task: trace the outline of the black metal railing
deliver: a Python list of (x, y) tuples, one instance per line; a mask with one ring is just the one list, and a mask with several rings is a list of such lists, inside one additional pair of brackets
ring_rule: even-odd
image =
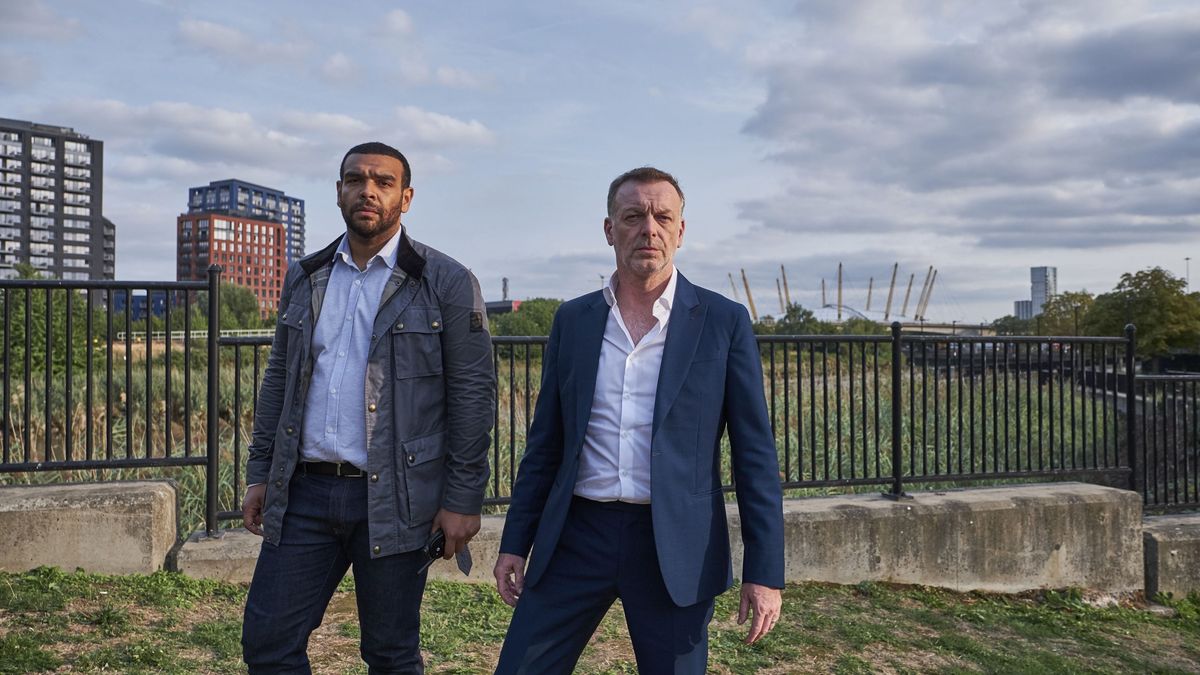
[(1200, 375), (1140, 375), (1136, 377), (1137, 396), (1135, 408), (1138, 418), (1135, 464), (1140, 469), (1135, 473), (1133, 488), (1141, 493), (1148, 508), (1161, 511), (1195, 508), (1200, 505), (1200, 458), (1198, 434), (1200, 430)]
[[(789, 490), (883, 486), (889, 496), (903, 499), (905, 485), (944, 486), (1035, 479), (1078, 479), (1136, 489), (1153, 510), (1199, 507), (1197, 445), (1200, 377), (1135, 376), (1135, 334), (1111, 338), (1055, 337), (971, 337), (905, 333), (894, 323), (890, 334), (866, 336), (759, 336), (764, 388), (780, 461), (781, 482)], [(270, 338), (219, 335), (219, 269), (212, 268), (207, 282), (0, 281), (0, 335), (4, 423), (0, 435), (0, 473), (95, 469), (203, 466), (202, 509), (206, 530), (215, 534), (220, 522), (240, 518), (237, 505), (244, 488), (244, 461)], [(487, 505), (507, 504), (538, 394), (546, 337), (494, 337), (494, 362), (498, 380)], [(134, 316), (130, 300), (134, 291), (163, 295), (163, 332)], [(193, 314), (206, 317), (209, 331), (192, 330)], [(208, 292), (207, 306), (193, 309), (199, 292)]]
[[(197, 335), (191, 330), (191, 310), (198, 293), (207, 292), (215, 301), (219, 270), (211, 271), (207, 282), (141, 282), (41, 280), (0, 280), (0, 379), (3, 392), (3, 422), (0, 426), (0, 472), (63, 471), (203, 465), (218, 452), (217, 438), (194, 427), (191, 420), (198, 414), (208, 415), (206, 389), (192, 386), (193, 371), (216, 358), (216, 333)], [(134, 328), (146, 320), (134, 317), (134, 291), (143, 291), (147, 300), (158, 300), (164, 324), (182, 323), (183, 330), (178, 339), (169, 332), (160, 342), (134, 340)]]

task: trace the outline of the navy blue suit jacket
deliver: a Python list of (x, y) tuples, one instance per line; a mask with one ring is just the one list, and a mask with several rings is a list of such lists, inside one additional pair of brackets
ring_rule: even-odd
[[(656, 547), (666, 588), (676, 605), (686, 606), (715, 597), (732, 585), (732, 574), (725, 505), (722, 490), (720, 439), (728, 427), (744, 548), (742, 580), (781, 589), (783, 585), (783, 525), (777, 455), (765, 402), (760, 358), (746, 308), (712, 292), (695, 286), (678, 275), (657, 388), (651, 442), (651, 506)], [(609, 307), (600, 290), (564, 303), (556, 314), (543, 362), (542, 385), (507, 516), (500, 551), (528, 558), (525, 584), (536, 585), (552, 557), (570, 505), (595, 388), (599, 358)]]

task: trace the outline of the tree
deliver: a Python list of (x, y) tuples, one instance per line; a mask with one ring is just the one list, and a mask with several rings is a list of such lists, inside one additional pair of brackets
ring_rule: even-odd
[[(8, 350), (7, 357), (13, 371), (23, 371), (27, 351), (29, 359), (30, 372), (45, 372), (47, 364), (46, 357), (49, 350), (51, 374), (58, 375), (65, 373), (69, 354), (73, 366), (83, 368), (88, 348), (85, 329), (88, 309), (86, 299), (80, 292), (63, 289), (38, 288), (29, 290), (10, 288), (0, 293), (0, 316), (7, 315), (11, 321), (7, 326), (0, 320), (0, 351), (7, 344)], [(32, 266), (23, 263), (16, 266), (19, 280), (36, 280), (44, 278)], [(67, 338), (67, 305), (70, 293), (72, 327), (69, 349), (64, 348)], [(47, 318), (47, 299), (50, 313)], [(26, 319), (30, 328), (26, 332)]]
[(1171, 349), (1194, 349), (1200, 346), (1200, 293), (1185, 293), (1186, 282), (1158, 267), (1131, 274), (1124, 274), (1112, 292), (1098, 295), (1083, 322), (1083, 330), (1090, 335), (1122, 335), (1125, 324), (1132, 323), (1137, 327), (1137, 353), (1140, 358), (1150, 358), (1167, 354)]
[(1024, 335), (1031, 335), (1034, 331), (1034, 321), (1019, 319), (1011, 314), (992, 321), (992, 326), (997, 335), (1003, 336)]
[(796, 303), (789, 303), (785, 314), (777, 320), (771, 329), (762, 331), (779, 335), (794, 335), (817, 334), (821, 323), (815, 317), (812, 311), (807, 309)]
[[(220, 285), (220, 330), (271, 328), (274, 324), (274, 316), (262, 317), (257, 296), (250, 289), (223, 281)], [(201, 291), (196, 294), (193, 306), (192, 325), (193, 329), (207, 328), (208, 291)], [(172, 317), (174, 323), (179, 324), (173, 328), (179, 329), (182, 327), (182, 317)]]
[(1079, 291), (1069, 291), (1056, 295), (1043, 306), (1040, 318), (1036, 323), (1040, 328), (1039, 334), (1049, 336), (1072, 336), (1080, 334), (1088, 311), (1094, 303), (1094, 296), (1085, 290)]
[(549, 335), (554, 315), (558, 308), (562, 304), (562, 300), (545, 298), (535, 298), (521, 302), (519, 306), (515, 311), (503, 314), (499, 314), (489, 318), (489, 328), (492, 335), (507, 336), (545, 336)]

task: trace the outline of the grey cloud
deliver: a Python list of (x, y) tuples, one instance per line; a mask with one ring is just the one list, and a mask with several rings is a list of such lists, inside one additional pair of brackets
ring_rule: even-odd
[(44, 0), (21, 0), (0, 3), (0, 35), (31, 38), (46, 38), (56, 40), (64, 40), (76, 37), (82, 33), (79, 21), (63, 17), (47, 6)]
[(41, 74), (41, 69), (38, 63), (32, 58), (18, 55), (7, 52), (0, 52), (0, 85), (16, 88), (29, 86), (38, 80)]
[(1045, 50), (1042, 56), (1050, 82), (1064, 95), (1119, 101), (1130, 97), (1143, 96), (1175, 101), (1200, 101), (1200, 71), (1195, 67), (1200, 61), (1200, 14), (1193, 13), (1189, 15), (1164, 17), (1087, 35), (1075, 41)]

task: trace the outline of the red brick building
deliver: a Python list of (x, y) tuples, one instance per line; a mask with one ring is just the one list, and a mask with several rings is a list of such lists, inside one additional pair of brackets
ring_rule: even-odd
[(207, 267), (212, 263), (223, 267), (222, 280), (251, 290), (257, 296), (261, 314), (266, 317), (277, 310), (287, 266), (286, 255), (287, 236), (285, 226), (279, 222), (247, 218), (242, 216), (210, 213), (181, 214), (177, 221), (177, 280), (207, 280)]

